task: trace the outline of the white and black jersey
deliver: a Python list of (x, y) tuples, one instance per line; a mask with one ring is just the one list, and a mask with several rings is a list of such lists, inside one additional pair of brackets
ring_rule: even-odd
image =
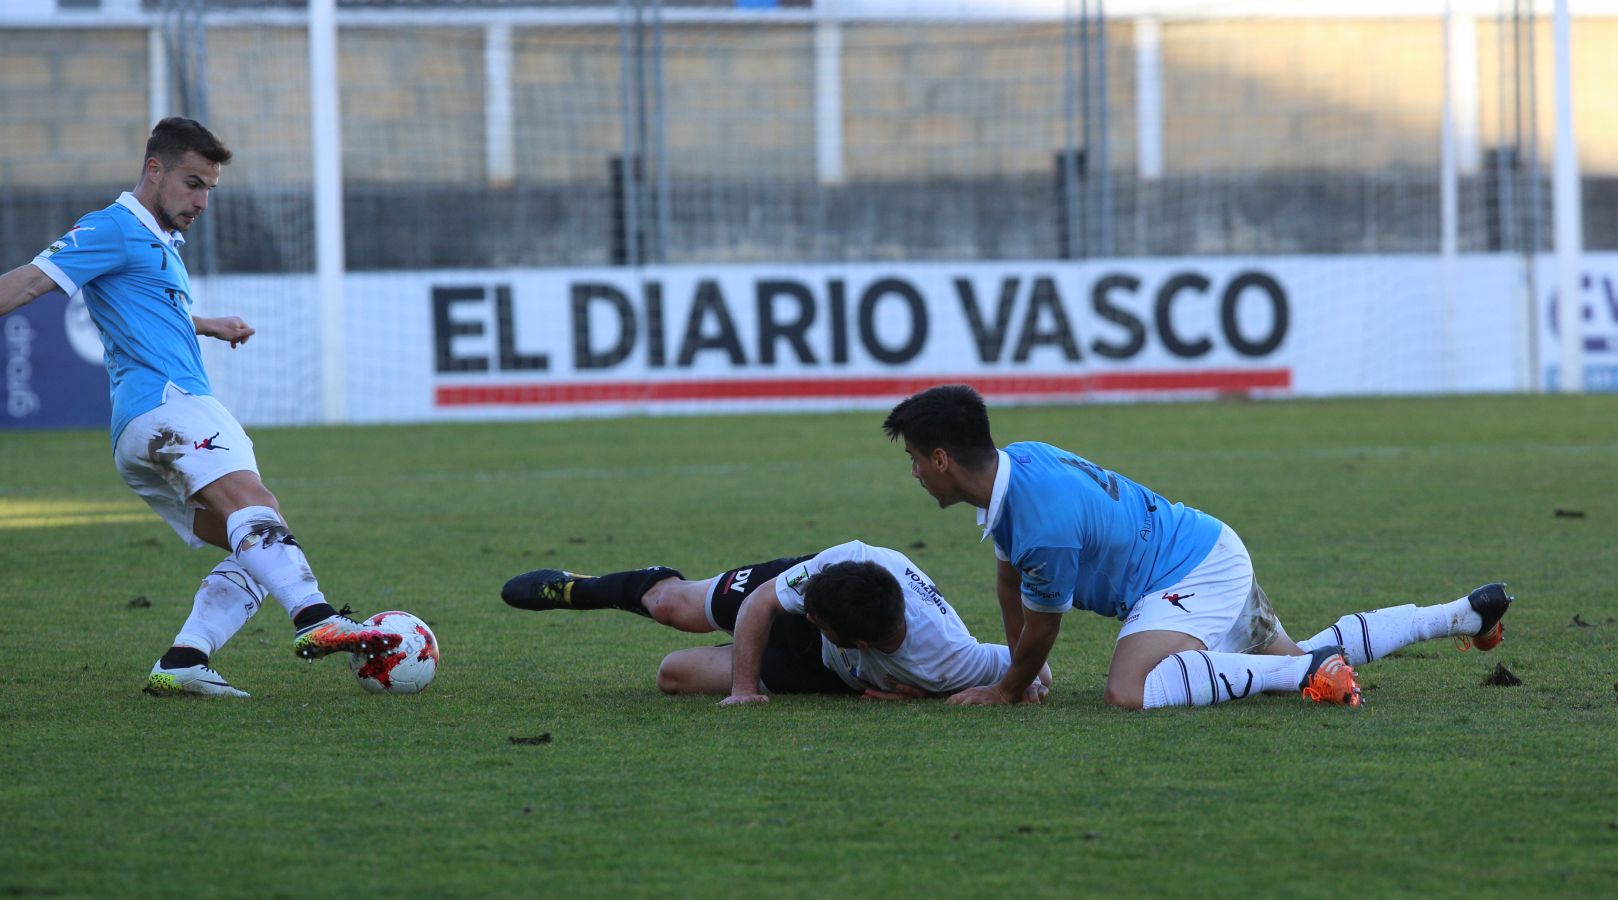
[(925, 573), (913, 561), (894, 550), (852, 541), (828, 549), (806, 560), (795, 561), (776, 577), (777, 600), (786, 612), (801, 615), (804, 611), (802, 590), (812, 576), (833, 563), (871, 561), (883, 567), (899, 582), (905, 604), (906, 635), (899, 647), (891, 653), (840, 647), (821, 636), (821, 662), (851, 688), (889, 690), (899, 682), (933, 693), (949, 693), (998, 681), (1010, 664), (1010, 653), (1005, 645), (979, 643)]

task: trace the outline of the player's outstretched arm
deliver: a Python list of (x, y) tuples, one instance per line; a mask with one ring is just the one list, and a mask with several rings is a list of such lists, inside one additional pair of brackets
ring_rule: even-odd
[(1022, 633), (1013, 650), (1011, 665), (996, 684), (966, 689), (947, 698), (949, 703), (959, 705), (1002, 705), (1026, 700), (1027, 693), (1038, 676), (1048, 675), (1046, 662), (1060, 629), (1062, 614), (1024, 610)]
[(761, 693), (758, 688), (764, 649), (774, 618), (784, 612), (776, 596), (775, 583), (771, 581), (764, 584), (745, 600), (738, 612), (733, 636), (735, 640), (732, 652), (732, 686), (730, 695), (720, 702), (726, 706), (769, 702), (769, 697)]
[(201, 317), (193, 315), (192, 319), (196, 335), (213, 337), (228, 342), (232, 348), (247, 341), (256, 331), (239, 317), (232, 316), (220, 317)]
[(0, 276), (0, 315), (5, 315), (25, 305), (57, 287), (54, 281), (39, 268), (31, 263), (27, 263)]

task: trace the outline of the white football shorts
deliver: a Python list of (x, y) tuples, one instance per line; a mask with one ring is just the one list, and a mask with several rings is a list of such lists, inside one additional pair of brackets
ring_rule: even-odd
[(122, 479), (190, 546), (197, 548), (208, 546), (194, 534), (194, 511), (203, 507), (193, 499), (198, 491), (227, 474), (244, 470), (258, 472), (253, 445), (236, 419), (212, 396), (190, 394), (172, 384), (167, 385), (162, 405), (133, 419), (122, 432), (115, 447), (115, 462)]
[(1262, 588), (1257, 583), (1249, 553), (1237, 534), (1226, 525), (1208, 556), (1174, 586), (1139, 597), (1126, 618), (1118, 638), (1143, 631), (1168, 630), (1196, 637), (1209, 651), (1235, 653), (1259, 653), (1283, 631)]

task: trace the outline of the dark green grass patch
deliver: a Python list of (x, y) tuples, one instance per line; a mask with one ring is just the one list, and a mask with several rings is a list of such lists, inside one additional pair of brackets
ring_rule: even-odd
[[(1043, 707), (988, 710), (799, 697), (741, 710), (656, 692), (655, 667), (666, 652), (724, 638), (677, 633), (622, 613), (522, 613), (503, 606), (497, 592), (507, 576), (542, 565), (595, 573), (659, 562), (696, 576), (856, 538), (901, 549), (927, 569), (981, 637), (999, 639), (991, 554), (964, 507), (940, 511), (911, 479), (903, 452), (880, 435), (880, 413), (254, 431), (260, 463), (332, 600), (364, 612), (408, 608), (433, 623), (445, 653), (438, 681), (420, 697), (373, 697), (356, 688), (343, 660), (295, 661), (285, 616), (272, 604), (213, 660), (250, 701), (158, 700), (138, 693), (146, 673), (185, 618), (196, 583), (221, 553), (186, 550), (116, 479), (102, 432), (0, 434), (0, 896), (637, 896), (1383, 895), (1595, 896), (1618, 884), (1618, 399), (1517, 397), (1007, 409), (994, 413), (998, 440), (1048, 439), (1224, 519), (1242, 534), (1289, 633), (1302, 639), (1353, 610), (1451, 599), (1488, 580), (1508, 580), (1518, 597), (1502, 648), (1487, 655), (1432, 641), (1363, 668), (1367, 705), (1357, 713), (1272, 696), (1210, 709), (1127, 713), (1105, 708), (1100, 693), (1117, 622), (1070, 615), (1052, 660), (1058, 688)], [(1482, 684), (1502, 662), (1524, 682), (1512, 688)]]

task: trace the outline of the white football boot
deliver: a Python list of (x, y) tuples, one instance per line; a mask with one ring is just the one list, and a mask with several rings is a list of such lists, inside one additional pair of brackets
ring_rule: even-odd
[(162, 668), (160, 662), (155, 664), (144, 688), (145, 693), (161, 696), (176, 696), (186, 694), (213, 696), (246, 697), (251, 695), (232, 686), (217, 672), (205, 664), (173, 669)]

